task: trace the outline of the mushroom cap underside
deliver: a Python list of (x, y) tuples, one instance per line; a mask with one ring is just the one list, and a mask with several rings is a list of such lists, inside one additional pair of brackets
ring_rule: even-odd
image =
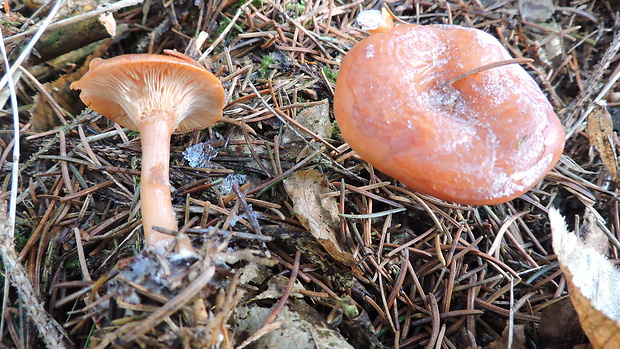
[(213, 74), (203, 67), (184, 59), (156, 54), (128, 54), (105, 60), (96, 58), (91, 62), (89, 71), (79, 81), (72, 83), (71, 88), (81, 90), (80, 97), (88, 107), (127, 128), (139, 131), (141, 124), (147, 123), (152, 115), (174, 115), (177, 119), (171, 120), (175, 133), (182, 133), (208, 127), (221, 119), (224, 103), (224, 91), (220, 82)]
[(456, 26), (429, 26), (403, 25), (393, 29), (367, 37), (350, 50), (341, 65), (335, 91), (334, 112), (343, 137), (360, 156), (380, 170), (415, 190), (443, 199), (464, 204), (494, 204), (507, 201), (530, 189), (554, 166), (563, 151), (564, 135), (562, 125), (539, 87), (524, 69), (515, 64), (489, 69), (464, 78), (446, 86), (441, 85), (462, 74), (490, 63), (506, 60), (511, 58), (500, 43), (490, 35), (478, 30)]

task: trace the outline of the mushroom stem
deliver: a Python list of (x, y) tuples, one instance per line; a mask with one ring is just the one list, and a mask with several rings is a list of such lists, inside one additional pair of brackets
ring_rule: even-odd
[[(158, 252), (163, 253), (173, 241), (175, 237), (153, 230), (154, 226), (176, 231), (178, 227), (171, 200), (169, 177), (170, 143), (171, 135), (176, 125), (172, 125), (172, 121), (178, 119), (169, 115), (155, 115), (159, 114), (170, 114), (166, 111), (156, 111), (141, 124), (140, 131), (142, 147), (141, 208), (146, 247), (154, 249)], [(187, 248), (192, 251), (191, 246), (178, 246), (182, 249)]]
[(225, 100), (224, 89), (216, 76), (202, 66), (190, 59), (153, 54), (134, 54), (120, 56), (105, 60), (97, 58), (91, 62), (89, 71), (78, 81), (71, 84), (71, 89), (81, 89), (80, 97), (88, 107), (125, 127), (141, 133), (143, 159), (141, 189), (141, 204), (146, 247), (158, 253), (166, 252), (170, 244), (175, 242), (175, 254), (182, 259), (196, 254), (187, 235), (178, 233), (176, 239), (172, 236), (155, 231), (154, 226), (176, 231), (177, 223), (172, 205), (169, 184), (170, 141), (172, 133), (183, 133), (208, 127), (221, 119)]

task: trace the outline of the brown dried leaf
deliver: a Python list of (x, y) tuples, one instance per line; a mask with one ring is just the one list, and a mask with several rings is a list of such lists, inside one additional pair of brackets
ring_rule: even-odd
[(600, 216), (593, 208), (586, 207), (581, 226), (581, 235), (583, 238), (585, 244), (599, 253), (599, 254), (604, 255), (609, 250), (609, 239), (605, 233), (599, 227), (597, 221), (602, 218)]
[(289, 299), (280, 311), (272, 328), (268, 331), (261, 332), (266, 319), (276, 306), (275, 303), (270, 309), (253, 302), (239, 306), (233, 312), (232, 331), (235, 338), (243, 346), (248, 345), (248, 334), (263, 334), (258, 336), (251, 336), (251, 348), (283, 348), (298, 349), (321, 348), (336, 348), (349, 349), (353, 348), (340, 333), (327, 324), (324, 319), (317, 311), (302, 300)]
[[(317, 135), (322, 138), (330, 138), (333, 130), (333, 124), (330, 120), (329, 113), (329, 104), (327, 100), (323, 100), (324, 103), (307, 107), (297, 114), (295, 120), (300, 124)], [(297, 134), (287, 127), (284, 131), (282, 138), (282, 143), (287, 144), (293, 142), (297, 142), (301, 140)], [(297, 132), (308, 139), (313, 138), (302, 130), (294, 126)]]
[(613, 123), (610, 115), (605, 106), (596, 104), (594, 109), (588, 116), (587, 129), (587, 133), (589, 137), (591, 147), (594, 147), (599, 153), (603, 163), (615, 182), (618, 182), (618, 165), (615, 152), (615, 147), (613, 139)]
[[(84, 107), (78, 97), (79, 91), (70, 90), (70, 84), (75, 81), (79, 80), (82, 76), (89, 68), (89, 63), (93, 58), (101, 56), (109, 47), (114, 42), (110, 40), (98, 46), (92, 54), (86, 59), (81, 67), (72, 73), (63, 75), (54, 81), (43, 85), (46, 90), (59, 105), (73, 115), (77, 115)], [(48, 99), (40, 93), (37, 93), (34, 98), (34, 105), (31, 111), (31, 117), (30, 122), (34, 131), (39, 132), (45, 131), (51, 129), (60, 124), (60, 121), (52, 108)]]
[(539, 339), (537, 344), (539, 349), (572, 349), (580, 344), (587, 343), (587, 339), (582, 329), (578, 320), (578, 316), (570, 298), (565, 297), (544, 308), (541, 314), (538, 330)]
[[(52, 82), (43, 85), (46, 89), (51, 97), (57, 102), (59, 106), (66, 110), (73, 115), (77, 115), (82, 107), (81, 104), (76, 102), (79, 92), (71, 90), (69, 86), (73, 82), (78, 80), (82, 75), (82, 71), (66, 75), (64, 75)], [(60, 124), (58, 117), (51, 106), (49, 100), (41, 93), (37, 93), (34, 98), (34, 106), (31, 112), (31, 122), (33, 126), (33, 130), (39, 132), (49, 130)]]
[(335, 230), (333, 229), (339, 222), (337, 202), (333, 197), (329, 197), (321, 199), (320, 195), (331, 191), (328, 187), (326, 179), (319, 173), (314, 170), (306, 170), (308, 171), (297, 172), (288, 177), (284, 182), (285, 189), (293, 201), (295, 212), (301, 222), (325, 249), (330, 255), (339, 261), (347, 265), (351, 265), (355, 264), (355, 260), (353, 256), (341, 248), (337, 239)]
[(620, 300), (620, 271), (597, 251), (586, 244), (574, 234), (568, 232), (563, 217), (556, 209), (551, 209), (549, 213), (553, 239), (553, 247), (558, 259), (560, 266), (566, 277), (571, 299), (578, 314), (581, 326), (595, 348), (607, 349), (620, 348), (620, 308), (618, 304)]
[(510, 335), (510, 330), (509, 325), (505, 327), (502, 333), (502, 337), (500, 339), (493, 342), (488, 346), (488, 349), (502, 349), (506, 348), (517, 349), (526, 349), (525, 325), (515, 325), (513, 328), (513, 334), (512, 339)]
[(545, 22), (554, 14), (555, 8), (552, 0), (519, 0), (519, 7), (521, 15), (526, 21), (534, 22), (538, 23)]

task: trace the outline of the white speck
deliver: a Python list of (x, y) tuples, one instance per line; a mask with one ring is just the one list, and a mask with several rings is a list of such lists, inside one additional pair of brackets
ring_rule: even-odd
[(242, 186), (241, 185), (247, 181), (247, 176), (243, 174), (231, 174), (226, 177), (220, 187), (220, 190), (221, 194), (226, 196), (231, 194), (233, 190), (233, 184), (235, 183), (240, 187)]
[(372, 58), (374, 56), (375, 52), (374, 45), (371, 44), (367, 46), (366, 57), (367, 58)]
[(184, 157), (189, 163), (190, 167), (208, 168), (212, 167), (210, 160), (218, 154), (216, 150), (208, 143), (199, 143), (195, 145), (187, 148), (183, 153)]
[(180, 261), (187, 260), (193, 258), (197, 258), (197, 256), (193, 251), (183, 248), (178, 252), (168, 254), (168, 259), (171, 261)]
[(123, 301), (128, 303), (131, 304), (140, 304), (141, 302), (141, 300), (137, 293), (132, 289), (127, 296), (126, 294), (125, 297), (124, 296)]
[(357, 17), (357, 21), (359, 25), (362, 30), (374, 30), (380, 27), (385, 21), (382, 16), (381, 11), (374, 9), (366, 10), (361, 12)]
[[(250, 220), (250, 216), (255, 219), (258, 219), (258, 215), (253, 211), (248, 212), (246, 211), (239, 215), (235, 214), (233, 214), (231, 219), (230, 220), (230, 225), (234, 227), (238, 222), (242, 219)], [(249, 203), (249, 207), (251, 208), (251, 206)]]

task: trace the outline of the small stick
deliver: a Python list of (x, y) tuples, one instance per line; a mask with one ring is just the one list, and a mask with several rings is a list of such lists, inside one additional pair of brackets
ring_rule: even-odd
[(283, 308), (292, 291), (299, 272), (301, 253), (302, 252), (298, 251), (296, 253), (294, 262), (290, 277), (286, 287), (279, 301), (272, 311), (268, 316), (263, 325), (263, 327), (268, 325), (274, 321), (277, 317), (280, 312)]
[(74, 200), (103, 188), (107, 187), (115, 183), (114, 182), (113, 180), (108, 180), (108, 181), (101, 183), (78, 192), (75, 192), (60, 199), (61, 202), (65, 202)]
[(432, 320), (431, 325), (432, 330), (431, 331), (431, 336), (428, 343), (426, 347), (428, 349), (432, 349), (437, 341), (439, 336), (440, 328), (440, 320), (441, 316), (440, 315), (438, 306), (437, 301), (433, 293), (429, 293), (426, 299), (429, 305)]
[[(60, 20), (50, 24), (46, 24), (44, 30), (50, 31), (59, 28), (75, 23), (110, 12), (112, 12), (141, 3), (145, 0), (122, 0), (107, 6), (93, 10), (74, 16)], [(28, 36), (40, 30), (40, 26), (8, 37), (5, 39), (5, 43), (10, 43)], [(55, 15), (48, 15), (51, 21)], [(59, 8), (63, 1), (56, 3)]]
[(149, 331), (155, 326), (164, 321), (166, 317), (170, 316), (176, 311), (187, 304), (191, 300), (207, 285), (215, 273), (215, 266), (211, 266), (207, 268), (194, 280), (185, 288), (175, 296), (167, 301), (163, 306), (159, 308), (148, 317), (121, 337), (118, 343), (122, 345), (132, 342)]
[[(16, 253), (14, 241), (12, 234), (13, 229), (7, 213), (7, 208), (5, 203), (0, 203), (0, 254), (6, 270), (11, 271), (6, 273), (7, 279), (10, 280), (10, 285), (16, 288), (25, 309), (31, 321), (33, 322), (47, 346), (53, 348), (67, 348), (67, 344), (66, 340), (68, 336), (61, 325), (49, 314), (38, 300), (37, 294), (31, 282), (27, 272)], [(7, 280), (5, 286), (9, 284)]]
[(251, 226), (256, 234), (262, 235), (260, 225), (250, 206), (245, 199), (245, 195), (241, 191), (237, 183), (233, 183), (233, 189), (245, 212), (249, 221)]
[(487, 64), (469, 71), (439, 85), (438, 84), (438, 89), (442, 89), (450, 85), (459, 80), (486, 70), (506, 65), (518, 63), (519, 64), (524, 64), (533, 62), (533, 60), (529, 58), (515, 58), (511, 59)]
[(251, 3), (250, 1), (246, 1), (238, 10), (234, 17), (230, 21), (228, 25), (224, 30), (215, 40), (211, 45), (200, 57), (197, 61), (200, 62), (204, 61), (208, 56), (222, 41), (235, 24), (237, 20), (241, 14)]

